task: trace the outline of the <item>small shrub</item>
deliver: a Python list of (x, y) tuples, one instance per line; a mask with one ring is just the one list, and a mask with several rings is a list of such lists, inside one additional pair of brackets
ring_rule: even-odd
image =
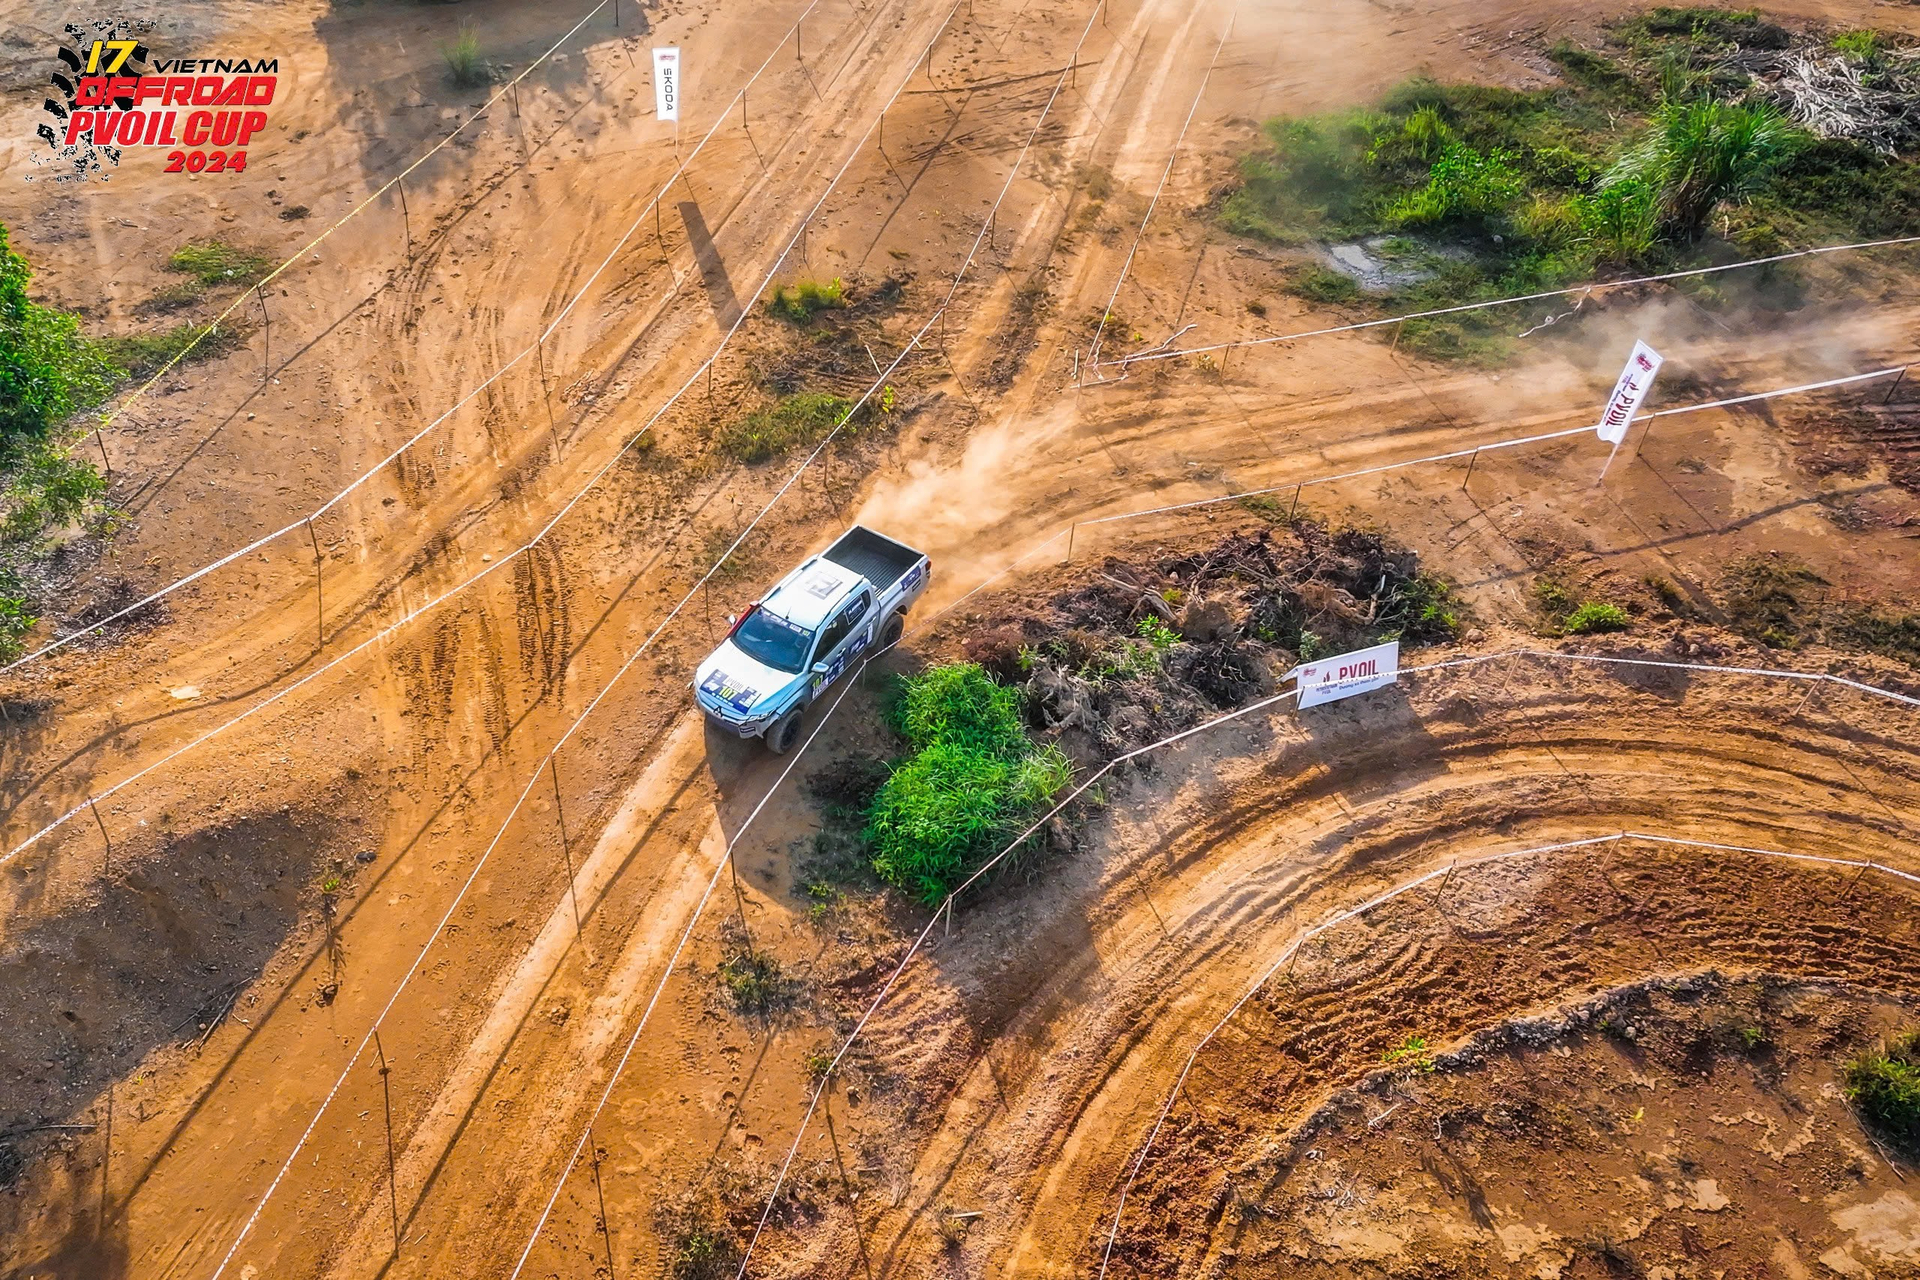
[(1568, 634), (1579, 635), (1625, 631), (1631, 627), (1631, 619), (1624, 609), (1611, 603), (1590, 601), (1580, 605), (1566, 617), (1562, 627)]
[(1558, 577), (1552, 574), (1543, 574), (1535, 578), (1533, 591), (1536, 608), (1543, 613), (1557, 618), (1562, 617), (1572, 610), (1575, 604), (1574, 596), (1568, 586)]
[(802, 279), (791, 288), (776, 284), (768, 300), (767, 306), (771, 314), (797, 324), (807, 324), (819, 311), (843, 308), (846, 304), (843, 282), (837, 277), (824, 284), (812, 279)]
[(481, 56), (479, 36), (471, 24), (463, 24), (455, 38), (441, 47), (450, 82), (460, 88), (471, 88), (486, 84), (491, 78), (491, 69)]
[(24, 650), (22, 639), (39, 621), (39, 617), (31, 612), (31, 602), (23, 595), (13, 594), (9, 583), (0, 581), (0, 663), (10, 662), (21, 655)]
[(1404, 1065), (1422, 1073), (1432, 1073), (1436, 1067), (1427, 1039), (1417, 1034), (1409, 1034), (1400, 1046), (1386, 1051), (1382, 1056), (1382, 1062), (1391, 1065)]
[(743, 951), (723, 959), (717, 969), (717, 976), (733, 1007), (739, 1012), (757, 1015), (765, 1015), (791, 1002), (793, 995), (792, 985), (773, 956)]
[(1157, 654), (1162, 654), (1169, 650), (1180, 641), (1180, 635), (1157, 616), (1149, 615), (1140, 619), (1137, 625), (1137, 632), (1142, 639), (1146, 640), (1152, 651)]
[(1426, 186), (1391, 203), (1385, 216), (1390, 224), (1405, 226), (1424, 226), (1464, 220), (1483, 220), (1500, 212), (1523, 193), (1523, 183), (1513, 164), (1517, 158), (1512, 152), (1498, 148), (1485, 155), (1461, 143), (1449, 144), (1430, 169)]
[(994, 854), (1055, 797), (1071, 776), (1071, 765), (1057, 747), (1039, 748), (1025, 734), (1018, 691), (994, 682), (976, 663), (958, 663), (933, 668), (921, 675), (903, 680), (888, 718), (915, 750), (880, 786), (869, 809), (866, 836), (875, 851), (872, 864), (879, 877), (929, 905), (939, 903), (986, 858)]
[(1920, 1151), (1920, 1032), (1909, 1032), (1896, 1037), (1886, 1048), (1866, 1051), (1847, 1064), (1844, 1076), (1845, 1093), (1866, 1122), (1888, 1139), (1910, 1153)]
[(1870, 30), (1851, 30), (1835, 36), (1831, 42), (1833, 49), (1840, 54), (1863, 62), (1874, 60), (1883, 50), (1882, 38), (1877, 32)]

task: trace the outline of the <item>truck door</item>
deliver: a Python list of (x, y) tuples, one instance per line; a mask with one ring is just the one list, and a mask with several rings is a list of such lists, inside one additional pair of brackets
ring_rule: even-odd
[(813, 688), (815, 692), (839, 678), (849, 662), (868, 646), (871, 628), (863, 625), (867, 621), (871, 606), (871, 591), (864, 587), (841, 606), (822, 629), (815, 651), (814, 664), (828, 663), (827, 672), (813, 676)]

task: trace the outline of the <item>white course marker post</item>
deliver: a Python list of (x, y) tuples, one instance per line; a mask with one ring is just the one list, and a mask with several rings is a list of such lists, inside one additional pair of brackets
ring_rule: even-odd
[(1613, 445), (1595, 485), (1600, 485), (1625, 439), (1631, 422), (1647, 398), (1664, 359), (1643, 341), (1637, 340), (1595, 430), (1600, 439)]

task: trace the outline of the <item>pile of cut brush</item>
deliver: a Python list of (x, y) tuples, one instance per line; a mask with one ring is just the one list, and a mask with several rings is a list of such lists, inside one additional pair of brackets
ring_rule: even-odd
[(1022, 687), (1031, 728), (1053, 738), (1073, 757), (1083, 760), (1110, 757), (1275, 691), (1285, 673), (1299, 662), (1398, 637), (1406, 646), (1445, 641), (1459, 630), (1447, 583), (1420, 568), (1417, 552), (1391, 545), (1379, 533), (1300, 520), (1282, 528), (1229, 536), (1203, 551), (1137, 561), (1110, 558), (1037, 607), (990, 617), (964, 642), (964, 653), (1006, 683)]

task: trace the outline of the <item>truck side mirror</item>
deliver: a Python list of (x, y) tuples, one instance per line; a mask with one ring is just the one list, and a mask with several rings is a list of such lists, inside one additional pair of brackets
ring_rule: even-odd
[(811, 674), (824, 676), (830, 671), (830, 664), (825, 661), (815, 662), (811, 669)]

